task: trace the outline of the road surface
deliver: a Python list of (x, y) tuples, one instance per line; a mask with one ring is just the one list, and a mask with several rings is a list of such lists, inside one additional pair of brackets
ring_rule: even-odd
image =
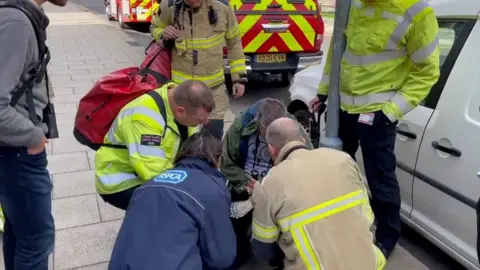
[[(426, 268), (415, 266), (409, 266), (409, 262), (416, 261), (422, 263), (412, 265), (425, 265), (427, 269), (438, 270), (464, 270), (465, 268), (454, 261), (437, 248), (435, 247), (422, 237), (404, 225), (401, 239), (399, 242), (400, 246), (407, 251), (395, 251), (403, 254), (395, 256), (395, 252), (392, 258), (399, 267), (394, 267), (399, 270), (404, 269), (420, 270)], [(260, 99), (266, 97), (270, 97), (279, 99), (288, 104), (289, 98), (288, 88), (277, 87), (273, 82), (268, 84), (259, 82), (255, 82), (249, 86), (244, 97), (231, 100), (231, 110), (235, 113), (247, 107), (251, 104)], [(137, 46), (145, 47), (151, 40), (150, 34), (146, 32), (147, 27), (143, 27), (140, 31), (129, 29), (123, 30), (129, 35), (138, 43)], [(105, 14), (105, 7), (103, 1), (95, 0), (73, 0), (71, 1), (82, 6), (91, 11), (101, 14)], [(325, 23), (326, 29), (323, 50), (326, 51), (330, 42), (333, 24), (333, 20), (326, 18)]]

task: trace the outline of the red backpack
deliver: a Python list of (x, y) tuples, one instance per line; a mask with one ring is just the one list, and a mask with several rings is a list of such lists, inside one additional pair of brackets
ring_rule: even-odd
[(93, 87), (80, 101), (78, 110), (75, 119), (75, 124), (73, 134), (78, 142), (89, 147), (94, 150), (98, 150), (102, 146), (106, 146), (116, 148), (127, 148), (122, 145), (107, 145), (103, 143), (104, 138), (121, 109), (132, 100), (146, 93), (150, 94), (155, 101), (165, 119), (165, 107), (163, 103), (163, 99), (154, 90), (169, 81), (171, 77), (171, 51), (159, 47), (156, 43), (152, 42), (147, 48), (146, 52), (147, 56), (140, 67), (130, 67), (112, 72), (106, 75), (97, 81)]

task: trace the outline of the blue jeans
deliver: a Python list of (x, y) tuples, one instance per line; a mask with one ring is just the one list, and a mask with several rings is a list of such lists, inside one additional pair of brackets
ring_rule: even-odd
[(384, 118), (385, 117), (380, 111), (375, 113), (374, 119), (372, 125), (364, 124), (358, 122), (359, 114), (351, 114), (341, 111), (340, 116), (339, 136), (343, 143), (343, 150), (346, 152), (354, 159), (360, 143), (367, 181), (371, 192), (371, 206), (377, 221), (375, 237), (377, 242), (381, 244), (387, 251), (391, 252), (394, 248), (400, 236), (401, 225), (400, 212), (400, 206), (401, 202), (399, 185), (395, 174), (396, 160), (394, 150), (396, 135), (396, 123), (387, 125)]
[(5, 218), (3, 241), (3, 250), (5, 270), (48, 270), (48, 256), (52, 253), (54, 246), (55, 230), (54, 221), (51, 211), (51, 195), (53, 186), (47, 168), (47, 156), (45, 152), (34, 155), (28, 155), (26, 148), (16, 148), (0, 147), (0, 202), (4, 212)]

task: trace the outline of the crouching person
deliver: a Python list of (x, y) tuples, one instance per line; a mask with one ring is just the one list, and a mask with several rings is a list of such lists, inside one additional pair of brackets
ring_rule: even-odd
[(108, 270), (129, 269), (147, 270), (210, 269), (226, 269), (233, 263), (236, 252), (236, 246), (235, 235), (229, 218), (230, 204), (230, 195), (225, 183), (226, 179), (218, 170), (218, 164), (222, 149), (221, 142), (212, 135), (202, 132), (193, 135), (183, 144), (175, 160), (175, 167), (158, 175), (134, 191), (130, 204), (116, 240)]
[(261, 183), (256, 183), (253, 189), (253, 197), (252, 250), (256, 256), (264, 260), (285, 255), (284, 264), (285, 269), (333, 269), (338, 270), (347, 269), (380, 270), (384, 268), (386, 262), (383, 253), (374, 245), (373, 235), (370, 230), (374, 217), (360, 171), (354, 160), (348, 155), (340, 151), (324, 148), (309, 151), (303, 141), (299, 124), (287, 118), (282, 118), (274, 121), (267, 129), (266, 136), (268, 147), (275, 165)]
[[(289, 115), (285, 106), (282, 102), (276, 99), (266, 98), (259, 101), (247, 109), (237, 116), (225, 135), (223, 143), (224, 150), (221, 160), (221, 171), (227, 178), (233, 202), (231, 212), (232, 221), (237, 238), (237, 257), (234, 266), (230, 269), (236, 269), (242, 265), (247, 261), (250, 255), (250, 230), (252, 218), (252, 205), (250, 199), (249, 184), (257, 181), (261, 181), (273, 165), (271, 159), (265, 139), (265, 132), (269, 124), (278, 118), (287, 117), (294, 119), (294, 115)], [(309, 148), (313, 148), (307, 133), (302, 130), (302, 135)]]
[[(96, 168), (96, 188), (98, 192), (105, 201), (118, 208), (126, 210), (131, 197), (134, 190), (142, 184), (155, 176), (172, 167), (172, 163), (180, 146), (187, 138), (198, 130), (197, 125), (207, 123), (209, 115), (215, 107), (212, 91), (206, 84), (200, 81), (186, 81), (178, 85), (169, 83), (153, 91), (158, 95), (145, 94), (135, 99), (122, 108), (105, 138), (104, 143), (109, 146), (103, 146), (97, 151), (95, 160)], [(110, 145), (118, 145), (124, 148), (115, 148)]]

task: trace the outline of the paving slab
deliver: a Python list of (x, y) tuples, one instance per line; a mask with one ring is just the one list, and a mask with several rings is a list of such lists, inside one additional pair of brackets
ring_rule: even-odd
[[(58, 270), (76, 269), (89, 270), (106, 270), (117, 233), (125, 213), (105, 203), (95, 191), (94, 170), (95, 152), (77, 143), (72, 134), (75, 114), (78, 107), (78, 102), (100, 77), (114, 70), (138, 64), (143, 60), (144, 48), (138, 46), (138, 43), (114, 24), (107, 21), (104, 17), (86, 11), (70, 1), (65, 8), (55, 7), (47, 3), (43, 6), (50, 19), (50, 25), (48, 29), (48, 43), (52, 52), (52, 60), (48, 67), (55, 96), (54, 100), (56, 108), (60, 138), (51, 141), (47, 146), (49, 168), (54, 186), (53, 193), (53, 211), (56, 222), (56, 247), (52, 257), (51, 269)], [(420, 270), (427, 269), (400, 246), (394, 253), (387, 266), (387, 270), (401, 270), (408, 269)], [(235, 116), (230, 110), (225, 117), (225, 131), (231, 125)], [(253, 263), (242, 269), (266, 269), (263, 264)], [(0, 270), (3, 265), (0, 255)]]

